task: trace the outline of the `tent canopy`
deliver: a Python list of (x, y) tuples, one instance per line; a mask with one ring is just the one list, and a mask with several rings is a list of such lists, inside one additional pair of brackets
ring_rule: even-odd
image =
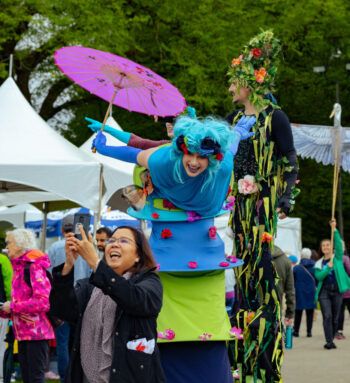
[[(17, 204), (20, 198), (25, 196), (23, 193), (43, 193), (41, 201), (48, 201), (69, 200), (94, 211), (98, 211), (99, 189), (99, 182), (101, 166), (98, 160), (80, 150), (57, 133), (39, 116), (23, 96), (12, 78), (8, 78), (0, 88), (0, 116), (1, 120), (0, 139), (0, 205), (9, 204), (10, 194), (22, 193), (19, 197), (15, 196), (11, 203), (17, 198)], [(24, 202), (39, 202), (38, 195)]]

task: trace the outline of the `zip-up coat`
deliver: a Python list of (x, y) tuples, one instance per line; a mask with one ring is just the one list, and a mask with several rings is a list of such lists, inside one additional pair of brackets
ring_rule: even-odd
[[(46, 274), (46, 270), (50, 265), (50, 261), (47, 255), (38, 250), (26, 251), (22, 256), (11, 260), (13, 271), (12, 288), (10, 309), (11, 307), (11, 315), (0, 310), (0, 317), (12, 318), (15, 337), (19, 341), (28, 340), (36, 340), (55, 339), (54, 331), (46, 314), (50, 308), (49, 297), (51, 288), (51, 284)], [(31, 288), (24, 280), (24, 270), (27, 263), (31, 263), (30, 269)]]
[(296, 310), (310, 310), (316, 308), (315, 300), (316, 284), (315, 275), (314, 277), (315, 271), (313, 267), (315, 263), (312, 259), (307, 259), (303, 258), (298, 265), (294, 266), (293, 271), (295, 288), (296, 298)]
[[(340, 294), (350, 289), (350, 279), (345, 270), (343, 262), (343, 246), (341, 238), (337, 229), (334, 233), (335, 253), (333, 261), (333, 266), (336, 279)], [(328, 265), (322, 266), (323, 257), (315, 263), (315, 278), (319, 281), (317, 290), (316, 292), (315, 301), (317, 301), (321, 288), (322, 288), (324, 279), (327, 277), (331, 270), (331, 269)]]
[(117, 304), (115, 319), (114, 341), (112, 363), (110, 373), (110, 383), (165, 383), (165, 379), (161, 365), (157, 343), (152, 354), (127, 349), (127, 342), (143, 338), (156, 341), (157, 337), (156, 320), (162, 306), (163, 289), (158, 275), (149, 269), (133, 275), (128, 281), (118, 274), (104, 262), (100, 262), (96, 270), (89, 279), (85, 279), (78, 281), (75, 288), (73, 287), (74, 275), (74, 269), (67, 275), (62, 275), (63, 264), (53, 269), (53, 288), (50, 296), (51, 308), (54, 314), (63, 320), (75, 324), (76, 328), (74, 342), (64, 383), (82, 383), (84, 374), (82, 369), (80, 351), (80, 341), (83, 316), (93, 290), (95, 286), (111, 297)]
[(293, 273), (290, 261), (283, 251), (279, 247), (275, 246), (275, 248), (272, 254), (272, 259), (276, 266), (277, 271), (279, 278), (277, 285), (277, 292), (279, 301), (282, 306), (282, 302), (283, 294), (285, 294), (286, 300), (286, 318), (294, 318), (295, 306), (295, 294)]

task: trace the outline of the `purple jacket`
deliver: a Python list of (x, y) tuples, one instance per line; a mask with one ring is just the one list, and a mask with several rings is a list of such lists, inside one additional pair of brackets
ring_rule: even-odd
[[(349, 275), (350, 278), (350, 258), (347, 256), (343, 256), (343, 262), (346, 273)], [(350, 298), (350, 290), (347, 290), (342, 294), (343, 298)]]
[[(12, 282), (11, 303), (10, 305), (14, 331), (16, 340), (34, 340), (55, 339), (54, 331), (46, 314), (50, 308), (49, 297), (51, 289), (51, 284), (46, 274), (46, 269), (51, 266), (48, 256), (38, 250), (33, 250), (25, 253), (21, 256), (12, 260), (11, 261), (14, 273)], [(32, 287), (31, 289), (24, 280), (24, 269), (27, 262), (33, 263), (29, 268)], [(10, 317), (7, 313), (0, 311), (0, 317)]]

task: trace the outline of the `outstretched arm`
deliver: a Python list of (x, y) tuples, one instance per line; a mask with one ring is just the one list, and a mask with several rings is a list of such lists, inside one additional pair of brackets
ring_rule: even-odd
[[(128, 145), (131, 135), (131, 133), (112, 128), (111, 126), (105, 125), (104, 128), (104, 132), (108, 133), (122, 142), (123, 142)], [(92, 131), (96, 133), (100, 131), (102, 127), (102, 123), (98, 121), (85, 117), (85, 120), (89, 122), (90, 123), (88, 126)]]
[(101, 131), (100, 133), (99, 131), (91, 146), (96, 147), (98, 153), (126, 162), (134, 163), (144, 167), (148, 168), (148, 160), (151, 154), (158, 149), (157, 147), (146, 150), (143, 150), (127, 146), (106, 146), (106, 138)]
[[(115, 129), (105, 124), (104, 132), (108, 133), (122, 142), (132, 147), (137, 148), (144, 150), (166, 144), (170, 142), (169, 140), (160, 140), (156, 141), (142, 138), (132, 133), (127, 132)], [(102, 129), (102, 124), (98, 121), (85, 117), (86, 120), (91, 123), (87, 126), (93, 131), (97, 133)]]

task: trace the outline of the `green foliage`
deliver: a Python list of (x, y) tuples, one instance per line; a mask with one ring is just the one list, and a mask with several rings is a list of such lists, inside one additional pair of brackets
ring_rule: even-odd
[[(41, 116), (59, 128), (63, 135), (79, 146), (91, 135), (82, 117), (89, 116), (102, 121), (107, 104), (74, 85), (55, 68), (52, 57), (56, 49), (69, 45), (82, 45), (111, 52), (138, 62), (165, 77), (181, 91), (188, 103), (196, 108), (198, 115), (226, 115), (233, 109), (231, 97), (227, 91), (229, 84), (226, 74), (233, 58), (238, 57), (243, 46), (262, 29), (271, 29), (282, 44), (284, 60), (278, 67), (276, 96), (282, 108), (293, 122), (330, 125), (329, 115), (335, 101), (335, 81), (339, 82), (343, 126), (350, 126), (350, 90), (348, 86), (350, 73), (345, 71), (345, 64), (350, 58), (350, 33), (348, 18), (350, 3), (339, 0), (308, 0), (303, 2), (268, 0), (201, 0), (161, 0), (2, 0), (0, 11), (0, 80), (7, 77), (9, 55), (14, 52), (16, 80), (26, 98), (34, 103), (40, 99), (37, 109)], [(315, 247), (321, 237), (327, 236), (331, 205), (332, 169), (318, 164), (311, 160), (301, 160), (300, 165), (301, 193), (296, 202), (294, 215), (303, 217), (303, 244)], [(162, 123), (154, 124), (152, 117), (130, 112), (114, 106), (113, 114), (123, 128), (145, 137), (156, 139), (165, 138), (165, 129)], [(350, 176), (343, 173), (343, 190), (345, 233), (350, 230), (349, 197)], [(67, 127), (62, 119), (62, 112), (70, 110), (74, 117)], [(314, 74), (311, 67), (327, 64), (327, 72)], [(29, 86), (30, 78), (40, 79), (37, 87)], [(331, 58), (338, 49), (343, 52), (340, 58)], [(71, 97), (60, 98), (63, 92)]]

